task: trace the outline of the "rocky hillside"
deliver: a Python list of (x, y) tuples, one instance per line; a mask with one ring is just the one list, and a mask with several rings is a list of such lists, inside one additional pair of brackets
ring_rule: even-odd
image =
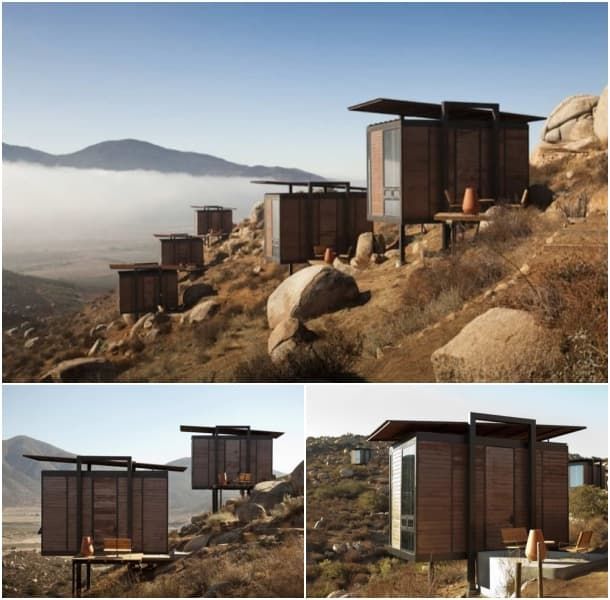
[[(338, 437), (307, 438), (307, 528), (306, 571), (307, 593), (308, 597), (367, 597), (390, 596), (415, 597), (437, 596), (459, 597), (466, 589), (464, 564), (460, 561), (437, 566), (435, 580), (429, 580), (426, 568), (417, 567), (389, 556), (385, 550), (389, 535), (388, 490), (388, 445), (381, 443), (368, 443), (363, 436), (348, 434)], [(367, 465), (350, 465), (350, 450), (357, 446), (369, 446), (372, 450), (372, 457)]]
[(59, 315), (74, 312), (80, 308), (84, 302), (83, 296), (75, 286), (64, 282), (48, 279), (23, 275), (7, 270), (2, 270), (2, 296), (3, 330), (7, 330), (14, 327), (53, 315)]
[[(562, 102), (549, 118), (547, 128), (557, 122), (562, 134), (556, 141), (545, 141), (532, 157), (530, 195), (526, 209), (491, 206), (479, 231), (465, 227), (452, 254), (442, 250), (440, 225), (408, 226), (405, 265), (398, 265), (397, 229), (386, 225), (359, 237), (353, 255), (336, 258), (332, 266), (317, 261), (297, 266), (290, 278), (286, 267), (266, 262), (263, 256), (263, 205), (255, 205), (250, 217), (235, 227), (229, 238), (206, 248), (204, 273), (181, 273), (179, 292), (183, 308), (174, 314), (158, 312), (137, 320), (118, 315), (116, 294), (106, 294), (87, 304), (67, 322), (65, 318), (51, 319), (28, 329), (28, 338), (4, 335), (4, 381), (444, 381), (504, 381), (607, 382), (607, 148), (600, 137), (601, 99), (585, 103), (590, 113), (582, 114), (580, 95), (572, 102)], [(571, 145), (578, 131), (593, 139), (577, 149)], [(571, 129), (566, 126), (572, 121), (587, 121)]]
[(132, 139), (101, 142), (72, 153), (57, 155), (26, 147), (2, 143), (3, 161), (12, 162), (23, 162), (53, 167), (69, 167), (81, 169), (100, 169), (117, 171), (136, 170), (146, 170), (167, 173), (184, 173), (196, 176), (206, 176), (266, 178), (297, 180), (321, 179), (318, 175), (294, 168), (257, 165), (251, 166), (234, 163), (208, 154), (180, 151), (166, 148), (146, 142)]
[[(291, 474), (283, 478), (258, 484), (249, 498), (228, 500), (218, 514), (206, 513), (193, 517), (190, 524), (169, 533), (170, 551), (182, 552), (173, 562), (157, 567), (151, 566), (139, 572), (130, 572), (124, 568), (111, 568), (105, 571), (95, 570), (90, 597), (302, 597), (304, 584), (303, 565), (303, 462)], [(69, 596), (70, 575), (68, 559), (43, 557), (33, 552), (13, 552), (3, 556), (3, 595), (11, 597), (30, 596)]]

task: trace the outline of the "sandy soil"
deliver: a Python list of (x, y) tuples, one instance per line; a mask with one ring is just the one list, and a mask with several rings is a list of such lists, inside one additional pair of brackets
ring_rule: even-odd
[(40, 536), (37, 534), (40, 527), (40, 507), (11, 507), (3, 509), (2, 530), (2, 550), (3, 554), (16, 550), (33, 550), (40, 551)]

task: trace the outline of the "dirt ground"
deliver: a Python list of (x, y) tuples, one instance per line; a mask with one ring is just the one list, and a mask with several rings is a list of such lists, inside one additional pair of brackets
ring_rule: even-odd
[(13, 551), (33, 550), (40, 551), (40, 536), (37, 534), (40, 527), (40, 507), (9, 507), (2, 510), (2, 554)]

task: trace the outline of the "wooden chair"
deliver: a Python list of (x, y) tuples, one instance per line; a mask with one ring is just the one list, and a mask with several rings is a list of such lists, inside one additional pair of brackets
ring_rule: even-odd
[(516, 528), (501, 528), (501, 536), (503, 545), (505, 546), (507, 550), (517, 550), (518, 554), (526, 547), (528, 535), (526, 528), (522, 527)]
[(451, 196), (448, 190), (446, 188), (444, 191), (445, 200), (446, 198), (447, 210), (449, 212), (462, 212), (462, 205), (463, 204), (459, 203), (452, 202)]
[(104, 553), (120, 554), (123, 553), (131, 553), (132, 549), (132, 540), (129, 538), (104, 538), (103, 543), (103, 549)]
[(559, 544), (559, 549), (564, 551), (576, 553), (583, 552), (587, 551), (590, 547), (593, 534), (593, 530), (582, 530), (579, 534), (575, 545), (563, 544)]
[(252, 474), (247, 472), (242, 472), (244, 473), (239, 473), (239, 482), (242, 483), (251, 483), (252, 479)]

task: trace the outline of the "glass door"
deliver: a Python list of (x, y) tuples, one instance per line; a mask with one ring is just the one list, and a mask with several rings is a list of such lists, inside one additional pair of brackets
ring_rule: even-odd
[(415, 553), (415, 493), (416, 483), (415, 444), (411, 444), (402, 450), (402, 469), (401, 492), (401, 549), (408, 552)]
[(400, 191), (401, 179), (401, 126), (383, 130), (383, 186), (384, 216), (401, 217), (401, 195)]

